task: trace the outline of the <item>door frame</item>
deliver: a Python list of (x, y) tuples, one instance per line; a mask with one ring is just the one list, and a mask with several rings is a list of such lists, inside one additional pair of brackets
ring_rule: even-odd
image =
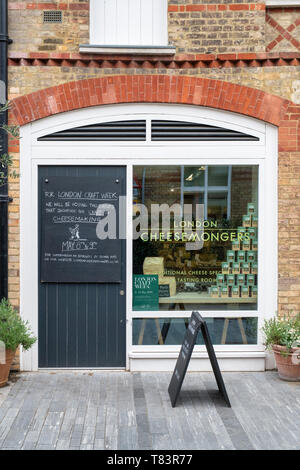
[[(188, 105), (132, 104), (130, 105), (110, 105), (87, 108), (53, 116), (22, 126), (21, 131), (20, 192), (20, 301), (22, 317), (30, 322), (33, 332), (37, 335), (38, 327), (38, 299), (37, 295), (38, 285), (38, 166), (43, 165), (69, 165), (125, 166), (127, 177), (126, 187), (127, 201), (126, 280), (126, 369), (132, 369), (132, 360), (139, 360), (159, 358), (166, 359), (175, 358), (180, 348), (164, 346), (163, 354), (159, 346), (139, 348), (132, 346), (132, 318), (153, 316), (153, 312), (132, 312), (132, 244), (131, 240), (132, 228), (131, 215), (133, 190), (132, 185), (132, 173), (133, 165), (144, 164), (183, 164), (182, 151), (188, 148), (189, 157), (184, 159), (184, 164), (197, 164), (200, 158), (202, 164), (259, 164), (260, 237), (259, 248), (260, 281), (257, 312), (260, 327), (262, 318), (272, 317), (277, 308), (277, 143), (277, 127), (249, 117), (225, 111)], [(38, 142), (37, 138), (42, 135), (90, 123), (137, 118), (149, 121), (153, 116), (168, 119), (210, 123), (221, 126), (226, 125), (234, 130), (251, 132), (261, 137), (260, 142), (175, 142), (151, 142), (150, 126), (147, 125), (146, 142)], [(265, 358), (261, 335), (259, 333), (259, 344), (252, 346), (216, 346), (218, 357), (249, 358)], [(31, 350), (21, 353), (21, 370), (38, 370), (38, 348), (36, 343)], [(195, 357), (204, 358), (202, 346), (195, 349)], [(206, 316), (224, 316), (224, 312), (211, 312)], [(169, 312), (168, 316), (183, 316), (181, 312)], [(84, 158), (81, 154), (88, 148), (89, 154), (88, 158)], [(253, 312), (242, 311), (246, 316), (255, 316)], [(265, 279), (266, 272), (270, 273), (268, 283)], [(189, 316), (190, 312), (186, 311), (184, 316)], [(28, 265), (33, 268), (28, 272)]]
[[(50, 182), (57, 177), (49, 174), (49, 169), (54, 169), (54, 174), (57, 174), (57, 168), (63, 169), (61, 175), (69, 174), (69, 170), (78, 171), (78, 176), (72, 175), (71, 176), (79, 179), (92, 177), (94, 180), (93, 185), (95, 190), (96, 181), (107, 181), (107, 178), (111, 179), (110, 187), (115, 181), (115, 177), (120, 178), (120, 184), (117, 185), (121, 195), (126, 197), (126, 165), (65, 165), (61, 166), (53, 165), (37, 165), (38, 179), (38, 245), (39, 250), (38, 257), (39, 272), (38, 283), (38, 320), (43, 326), (40, 333), (43, 337), (43, 341), (40, 345), (38, 341), (38, 346), (43, 346), (39, 353), (43, 355), (42, 350), (46, 348), (47, 352), (44, 351), (44, 361), (39, 356), (39, 368), (43, 370), (48, 369), (86, 369), (86, 366), (68, 366), (64, 365), (50, 366), (46, 364), (41, 365), (41, 362), (47, 362), (48, 354), (53, 356), (53, 349), (51, 355), (50, 346), (57, 337), (56, 333), (50, 339), (46, 332), (53, 324), (53, 320), (49, 316), (49, 323), (45, 318), (46, 313), (40, 301), (42, 297), (46, 303), (46, 297), (53, 300), (52, 286), (46, 295), (45, 290), (49, 285), (49, 281), (41, 282), (42, 264), (41, 258), (43, 245), (43, 216), (41, 212), (43, 204), (43, 180), (48, 177)], [(115, 299), (116, 311), (112, 308), (110, 317), (115, 315), (120, 319), (112, 326), (108, 327), (109, 338), (111, 338), (112, 342), (108, 339), (108, 342), (103, 338), (95, 343), (99, 345), (101, 341), (105, 348), (111, 346), (113, 356), (113, 351), (118, 344), (119, 354), (117, 364), (113, 365), (109, 365), (87, 366), (93, 369), (125, 370), (126, 366), (126, 296), (119, 295), (122, 289), (126, 292), (126, 273), (127, 269), (126, 260), (126, 240), (120, 240), (120, 271), (121, 277), (119, 281), (101, 281), (94, 284), (93, 277), (88, 281), (50, 281), (50, 285), (55, 284), (59, 293), (62, 286), (69, 286), (66, 290), (72, 289), (78, 286), (81, 293), (85, 290), (85, 286), (94, 286), (102, 299), (105, 295), (106, 302), (113, 295)], [(90, 346), (89, 341), (93, 342), (95, 324), (94, 326), (89, 323), (85, 319), (86, 331), (88, 335), (87, 348), (86, 352), (90, 351)], [(104, 312), (99, 316), (94, 309), (90, 310), (90, 301), (88, 310), (87, 308), (88, 317), (90, 313), (97, 316), (98, 328), (104, 319), (105, 313)], [(75, 362), (80, 362), (81, 355), (76, 351), (76, 356), (69, 357), (67, 354), (62, 358), (66, 361)], [(106, 362), (111, 364), (112, 358), (110, 354), (107, 355), (107, 360), (103, 361), (103, 356), (96, 354), (96, 362)], [(75, 337), (78, 337), (78, 343), (85, 338), (85, 334), (79, 329), (76, 329)], [(77, 321), (81, 322), (86, 313), (78, 309), (77, 316)], [(72, 342), (71, 338), (62, 325), (61, 334)], [(57, 347), (63, 355), (60, 346), (55, 345), (56, 353), (56, 359), (60, 362)], [(70, 315), (71, 310), (69, 304), (68, 325), (74, 324)], [(57, 322), (62, 320), (56, 319), (56, 326), (60, 332)], [(68, 176), (61, 176), (65, 182)], [(111, 320), (106, 319), (108, 325)], [(85, 172), (90, 172), (88, 177)], [(57, 307), (61, 312), (61, 307)], [(71, 351), (72, 347), (67, 349)]]

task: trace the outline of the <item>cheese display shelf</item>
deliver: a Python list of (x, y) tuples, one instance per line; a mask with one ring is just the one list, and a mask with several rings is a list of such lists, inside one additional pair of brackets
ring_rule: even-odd
[(159, 297), (159, 304), (171, 304), (169, 303), (177, 304), (175, 303), (182, 304), (215, 304), (236, 303), (256, 303), (257, 299), (249, 297), (248, 298), (236, 297), (238, 298), (226, 297), (217, 297), (219, 298), (209, 296), (207, 293), (194, 293), (187, 292), (183, 293), (179, 293), (174, 296), (170, 297)]
[[(190, 289), (191, 286), (184, 286), (185, 290), (179, 289), (175, 276), (166, 276), (165, 264), (166, 260), (164, 256), (151, 257), (144, 258), (143, 265), (143, 275), (156, 275), (158, 279), (159, 289), (158, 305), (164, 305), (169, 304), (169, 310), (178, 304), (180, 309), (184, 310), (186, 305), (197, 305), (214, 304), (218, 305), (227, 304), (251, 304), (251, 309), (255, 308), (257, 301), (257, 272), (258, 268), (257, 259), (258, 240), (257, 236), (258, 230), (258, 220), (256, 206), (254, 203), (248, 203), (247, 208), (247, 214), (242, 216), (242, 226), (237, 227), (236, 232), (236, 238), (233, 239), (231, 249), (226, 250), (226, 256), (221, 266), (221, 271), (217, 272), (216, 277), (206, 291), (197, 288)], [(189, 262), (200, 262), (199, 253), (196, 253)], [(190, 251), (189, 255), (190, 259), (192, 255)]]
[[(258, 241), (257, 237), (258, 227), (258, 219), (255, 204), (248, 203), (247, 209), (247, 214), (242, 216), (242, 226), (237, 228), (237, 240), (232, 241), (232, 249), (227, 251), (227, 261), (222, 263), (222, 274), (217, 274), (216, 285), (209, 287), (209, 296), (213, 303), (257, 303), (257, 257)], [(206, 303), (211, 303), (207, 299)]]

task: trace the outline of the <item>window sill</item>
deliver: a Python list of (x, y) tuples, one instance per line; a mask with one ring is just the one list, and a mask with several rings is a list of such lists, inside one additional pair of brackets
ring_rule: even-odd
[(87, 44), (79, 45), (79, 49), (80, 53), (97, 54), (122, 54), (127, 55), (131, 54), (140, 55), (174, 55), (176, 52), (176, 47), (172, 46), (120, 46), (108, 45), (110, 46), (102, 45)]
[(268, 8), (287, 7), (300, 7), (300, 0), (266, 0), (266, 7)]

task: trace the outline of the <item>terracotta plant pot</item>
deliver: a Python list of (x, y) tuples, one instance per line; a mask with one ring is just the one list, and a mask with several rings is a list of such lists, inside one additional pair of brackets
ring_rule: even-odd
[(6, 362), (5, 364), (1, 364), (0, 362), (0, 387), (3, 387), (7, 383), (9, 375), (11, 365), (13, 361), (15, 355), (15, 351), (10, 350), (6, 350)]
[(281, 353), (286, 352), (286, 347), (278, 345), (273, 345), (272, 349), (273, 349), (279, 376), (282, 380), (291, 381), (300, 381), (300, 348), (293, 348), (287, 353), (283, 354)]

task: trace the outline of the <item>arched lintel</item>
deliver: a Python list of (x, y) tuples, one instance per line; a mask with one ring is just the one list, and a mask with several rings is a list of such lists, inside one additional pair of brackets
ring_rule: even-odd
[(21, 126), (49, 116), (78, 109), (102, 105), (128, 103), (167, 103), (193, 105), (214, 108), (252, 117), (269, 123), (278, 126), (292, 103), (280, 97), (252, 88), (212, 79), (184, 76), (132, 75), (120, 75), (116, 76), (93, 78), (67, 83), (34, 92), (14, 99), (11, 103), (11, 120)]

